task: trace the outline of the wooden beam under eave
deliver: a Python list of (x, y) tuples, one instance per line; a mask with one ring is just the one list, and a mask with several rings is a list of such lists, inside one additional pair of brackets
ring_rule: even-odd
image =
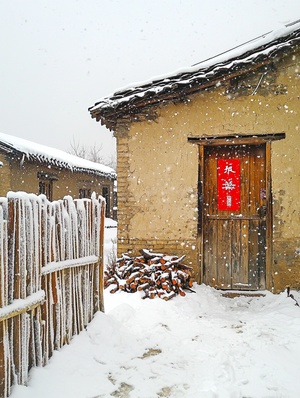
[(286, 135), (283, 131), (279, 133), (270, 134), (252, 135), (240, 135), (218, 136), (214, 136), (204, 137), (206, 136), (198, 137), (188, 137), (188, 141), (195, 144), (207, 146), (228, 145), (239, 145), (243, 144), (248, 145), (258, 145), (264, 143), (278, 140), (285, 139)]

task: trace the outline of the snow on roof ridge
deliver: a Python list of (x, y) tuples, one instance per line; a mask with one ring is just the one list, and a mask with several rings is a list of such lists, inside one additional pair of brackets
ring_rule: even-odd
[[(273, 30), (241, 44), (219, 54), (197, 63), (189, 67), (180, 68), (170, 73), (153, 77), (149, 80), (130, 84), (119, 89), (112, 94), (99, 101), (89, 108), (89, 112), (103, 107), (109, 106), (120, 100), (115, 97), (119, 96), (127, 92), (129, 93), (125, 94), (126, 98), (130, 97), (130, 92), (138, 89), (144, 87), (164, 81), (167, 85), (167, 81), (183, 74), (194, 73), (222, 62), (226, 62), (232, 58), (241, 56), (249, 51), (253, 51), (261, 46), (269, 44), (278, 39), (287, 36), (300, 28), (300, 18), (299, 20), (280, 25), (280, 29)], [(132, 95), (137, 96), (140, 94), (136, 92)]]
[(116, 175), (115, 170), (108, 166), (87, 160), (55, 148), (46, 146), (27, 140), (10, 135), (5, 134), (0, 132), (0, 141), (14, 149), (24, 154), (27, 158), (34, 157), (40, 161), (54, 163), (56, 164), (72, 170), (84, 170), (96, 172), (113, 177)]
[[(271, 42), (277, 39), (288, 35), (298, 28), (290, 28), (293, 26), (299, 24), (300, 29), (300, 19), (295, 21), (284, 24), (280, 24), (280, 29), (272, 30), (268, 32), (249, 40), (221, 53), (199, 62), (192, 65), (192, 67), (200, 65), (209, 61), (217, 58), (223, 55), (230, 53), (234, 50), (236, 50), (240, 48), (244, 48), (251, 43), (255, 43), (259, 41), (259, 46), (263, 45)], [(286, 32), (283, 36), (282, 32)], [(273, 37), (270, 41), (269, 37)], [(254, 49), (258, 46), (254, 46), (253, 49)]]

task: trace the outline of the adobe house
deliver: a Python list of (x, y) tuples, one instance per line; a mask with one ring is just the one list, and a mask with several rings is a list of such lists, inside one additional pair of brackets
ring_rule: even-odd
[(30, 193), (41, 194), (45, 194), (49, 200), (57, 200), (69, 195), (75, 198), (89, 198), (92, 192), (105, 197), (107, 205), (106, 208), (106, 216), (111, 218), (115, 217), (113, 208), (114, 184), (116, 177), (115, 171), (111, 168), (104, 165), (92, 162), (53, 148), (48, 147), (9, 135), (0, 133), (0, 196), (6, 196), (7, 191), (24, 191)]
[(118, 253), (126, 252), (137, 253), (140, 248), (180, 255), (186, 254), (186, 261), (193, 266), (196, 281), (222, 289), (253, 290), (268, 289), (278, 293), (288, 285), (296, 289), (300, 288), (300, 109), (300, 20), (218, 56), (177, 72), (116, 93), (89, 108), (91, 116), (114, 132), (117, 142), (118, 208)]

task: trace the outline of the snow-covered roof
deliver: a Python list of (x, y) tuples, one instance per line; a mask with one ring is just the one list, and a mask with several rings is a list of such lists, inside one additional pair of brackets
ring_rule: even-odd
[(171, 101), (177, 98), (183, 98), (192, 93), (206, 87), (210, 87), (218, 82), (221, 82), (224, 77), (233, 74), (240, 74), (252, 68), (256, 64), (262, 65), (269, 62), (282, 52), (294, 45), (300, 43), (300, 20), (285, 25), (280, 29), (265, 34), (230, 50), (214, 57), (198, 63), (190, 67), (178, 70), (166, 76), (160, 76), (143, 83), (122, 89), (96, 103), (95, 105), (89, 108), (91, 116), (113, 130), (117, 119), (125, 115), (138, 113), (136, 109), (146, 106), (157, 103), (161, 101)]
[(45, 163), (48, 165), (59, 167), (73, 171), (84, 172), (91, 174), (98, 175), (111, 179), (116, 179), (116, 172), (111, 168), (102, 164), (90, 161), (84, 159), (54, 148), (46, 146), (23, 139), (2, 133), (0, 133), (0, 149), (4, 150), (7, 153), (17, 154), (22, 159), (26, 158), (32, 161), (37, 161), (41, 163)]

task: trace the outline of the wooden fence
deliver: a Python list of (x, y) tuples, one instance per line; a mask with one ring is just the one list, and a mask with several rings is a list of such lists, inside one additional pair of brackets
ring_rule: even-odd
[(74, 200), (70, 197), (50, 203), (45, 196), (9, 192), (6, 198), (0, 198), (0, 398), (9, 397), (12, 384), (27, 384), (30, 367), (45, 365), (55, 350), (70, 342), (72, 336), (79, 333), (91, 320), (95, 312), (103, 309), (103, 260), (105, 202), (103, 198)]

